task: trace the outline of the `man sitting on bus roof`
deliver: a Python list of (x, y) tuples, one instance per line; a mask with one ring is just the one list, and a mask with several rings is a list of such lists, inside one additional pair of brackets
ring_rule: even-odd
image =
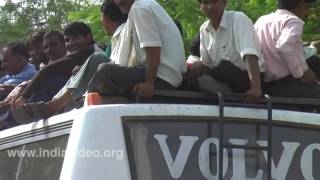
[[(64, 42), (64, 38), (62, 34), (60, 32), (56, 31), (53, 31), (46, 33), (40, 37), (44, 39), (40, 42), (43, 43), (43, 49), (47, 60), (46, 63), (51, 63), (57, 60), (62, 57), (66, 54), (66, 48)], [(25, 81), (16, 87), (15, 87), (5, 99), (4, 101), (0, 102), (0, 115), (1, 113), (3, 108), (2, 107), (3, 103), (8, 104), (12, 103), (13, 100), (17, 97), (18, 97), (21, 92), (27, 85), (29, 81)], [(50, 94), (51, 89), (52, 81), (45, 81), (46, 85), (44, 90), (42, 91), (45, 91)], [(43, 61), (42, 64), (42, 68), (46, 65)], [(35, 58), (39, 60), (41, 58)], [(38, 100), (34, 99), (32, 100), (36, 101)], [(29, 52), (30, 54), (30, 49)]]
[[(63, 88), (55, 95), (51, 101), (43, 103), (44, 102), (26, 104), (23, 106), (14, 110), (13, 109), (13, 113), (15, 120), (26, 119), (30, 114), (30, 120), (35, 120), (40, 118), (44, 118), (52, 115), (58, 112), (64, 108), (68, 106), (74, 108), (75, 103), (74, 102), (80, 98), (81, 98), (87, 89), (88, 83), (91, 79), (97, 68), (99, 64), (104, 62), (108, 62), (110, 54), (107, 54), (99, 52), (95, 52), (89, 57), (78, 72), (70, 78)], [(108, 35), (112, 35), (111, 42), (107, 49), (109, 49), (117, 46), (118, 41), (121, 32), (124, 26), (124, 22), (127, 20), (127, 15), (121, 13), (120, 9), (113, 3), (109, 3), (108, 4), (106, 0), (101, 7), (102, 19), (103, 24), (106, 31)], [(29, 109), (42, 109), (43, 113), (40, 114), (31, 112), (31, 116), (30, 111), (26, 114), (24, 110), (26, 106)]]
[(229, 11), (225, 10), (227, 4), (227, 0), (199, 0), (201, 9), (209, 19), (209, 20), (202, 24), (200, 31), (200, 50), (201, 56), (200, 60), (192, 64), (188, 70), (189, 77), (193, 78), (197, 78), (204, 74), (211, 76), (216, 80), (229, 86), (233, 93), (245, 93), (247, 97), (246, 101), (252, 103), (257, 101), (262, 95), (261, 78), (260, 70), (264, 70), (263, 66), (264, 60), (261, 53), (260, 44), (253, 27), (253, 23), (246, 15), (241, 12)]
[[(44, 34), (43, 39), (43, 46), (44, 52), (48, 61), (47, 63), (52, 63), (57, 60), (58, 60), (66, 54), (66, 49), (64, 41), (64, 37), (63, 34), (57, 31), (52, 31)], [(9, 111), (8, 110), (14, 101), (20, 94), (30, 81), (25, 81), (13, 89), (10, 93), (4, 100), (0, 102), (0, 124), (2, 124), (6, 126), (10, 126), (11, 115)], [(49, 80), (44, 82), (42, 88), (39, 88), (35, 94), (37, 94), (37, 96), (33, 96), (30, 101), (35, 101), (35, 102), (43, 99), (44, 98), (49, 98), (46, 96), (49, 96), (57, 91), (56, 87), (56, 83), (62, 83), (57, 79), (51, 79)]]
[[(204, 75), (200, 77), (199, 77), (196, 82), (192, 77), (188, 78), (188, 73), (186, 77), (185, 75), (184, 84), (179, 88), (188, 90), (197, 91), (199, 90), (203, 92), (207, 92), (213, 94), (218, 93), (216, 92), (226, 93), (230, 93), (232, 92), (230, 88), (226, 85), (217, 81), (212, 77), (208, 75)], [(192, 64), (198, 61), (200, 61), (201, 54), (200, 53), (200, 33), (198, 33), (191, 42), (189, 48), (189, 55), (187, 59), (188, 69), (191, 68)]]
[[(50, 78), (58, 76), (66, 78), (65, 79), (64, 83), (60, 86), (59, 91), (67, 80), (67, 79), (71, 77), (73, 68), (78, 65), (82, 65), (86, 60), (90, 56), (94, 53), (97, 48), (94, 46), (94, 42), (92, 33), (90, 27), (84, 23), (80, 22), (74, 22), (67, 25), (64, 29), (64, 36), (65, 42), (67, 49), (70, 53), (58, 60), (50, 64), (41, 70), (39, 72), (32, 80), (24, 90), (19, 98), (14, 102), (14, 107), (18, 107), (23, 105), (23, 104), (27, 103), (37, 90), (42, 87), (43, 83)], [(101, 53), (103, 51), (100, 49)], [(53, 94), (50, 98), (52, 98)]]
[(111, 59), (115, 64), (101, 64), (91, 81), (88, 88), (89, 92), (97, 92), (105, 96), (121, 96), (127, 93), (134, 93), (139, 96), (146, 97), (151, 97), (154, 93), (155, 89), (175, 89), (182, 83), (182, 72), (186, 72), (186, 67), (184, 57), (184, 51), (182, 37), (177, 27), (172, 19), (163, 8), (155, 0), (114, 0), (123, 13), (128, 14), (128, 19), (120, 37), (120, 45), (112, 52)]
[(7, 73), (8, 74), (0, 78), (0, 99), (2, 100), (18, 85), (23, 82), (31, 79), (37, 72), (34, 65), (29, 63), (28, 58), (29, 55), (26, 46), (22, 43), (10, 43), (6, 45), (5, 45), (2, 51), (3, 54), (1, 59), (3, 68), (6, 70)]
[(43, 37), (45, 33), (46, 32), (41, 31), (39, 32), (37, 32), (30, 35), (26, 43), (30, 56), (31, 56), (30, 63), (35, 65), (36, 69), (38, 70), (45, 65), (48, 64), (48, 59), (45, 54), (44, 52), (43, 43)]
[(111, 60), (109, 58), (111, 54), (108, 54), (108, 49), (112, 50), (115, 46), (116, 47), (122, 30), (125, 24), (124, 24), (127, 19), (127, 15), (122, 13), (118, 7), (113, 3), (108, 3), (108, 0), (105, 0), (100, 9), (102, 14), (102, 23), (104, 28), (108, 35), (112, 37), (110, 42), (105, 53), (106, 54), (99, 53), (95, 53), (91, 56), (88, 59), (79, 71), (79, 72), (72, 76), (61, 91), (53, 98), (53, 100), (47, 103), (47, 109), (50, 115), (59, 112), (63, 108), (69, 103), (77, 100), (82, 97), (82, 95), (87, 91), (88, 84), (96, 70), (101, 63), (107, 63)]
[(278, 0), (278, 10), (270, 14), (260, 17), (255, 24), (255, 28), (262, 45), (262, 51), (266, 61), (266, 70), (265, 77), (267, 82), (265, 85), (265, 91), (272, 96), (297, 97), (316, 98), (320, 98), (320, 86), (317, 78), (311, 66), (309, 66), (305, 59), (304, 54), (303, 44), (301, 40), (302, 36), (304, 23), (303, 19), (308, 16), (311, 5), (316, 0)]

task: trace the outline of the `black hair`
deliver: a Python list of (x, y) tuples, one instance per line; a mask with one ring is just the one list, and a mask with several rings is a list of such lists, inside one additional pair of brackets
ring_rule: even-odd
[(111, 0), (104, 0), (104, 1), (100, 8), (101, 11), (104, 16), (108, 16), (113, 22), (117, 22), (122, 23), (126, 21), (128, 16), (127, 14), (123, 14), (117, 5)]
[(26, 44), (29, 49), (30, 47), (30, 46), (34, 44), (41, 43), (43, 42), (43, 37), (45, 33), (46, 32), (41, 31), (39, 32), (34, 33), (28, 37)]
[(64, 28), (63, 32), (65, 36), (77, 36), (82, 35), (86, 36), (87, 35), (91, 35), (92, 37), (92, 32), (89, 26), (86, 24), (82, 22), (73, 22), (69, 24)]
[(45, 32), (43, 39), (46, 39), (54, 36), (58, 38), (59, 41), (64, 42), (64, 37), (62, 33), (58, 31), (51, 31), (46, 33)]
[(5, 48), (10, 50), (12, 55), (16, 56), (19, 55), (25, 57), (27, 60), (29, 56), (29, 54), (27, 48), (25, 44), (21, 42), (12, 42), (14, 43), (9, 43), (4, 46), (3, 49), (5, 49)]
[(199, 3), (202, 3), (203, 0), (198, 0)]
[(190, 55), (191, 55), (195, 56), (200, 57), (200, 34), (199, 34), (191, 41), (190, 45), (189, 49), (190, 47)]
[(174, 22), (179, 30), (179, 31), (181, 35), (182, 37), (183, 35), (183, 28), (179, 20), (175, 19), (173, 19)]
[(314, 3), (316, 0), (278, 0), (278, 7), (279, 9), (292, 10), (296, 8), (299, 4), (302, 1), (309, 3)]

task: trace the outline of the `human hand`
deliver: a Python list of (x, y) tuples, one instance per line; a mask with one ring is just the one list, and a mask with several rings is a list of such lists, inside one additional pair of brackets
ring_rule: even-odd
[(133, 92), (137, 94), (138, 96), (145, 97), (152, 97), (154, 93), (155, 90), (154, 83), (145, 81), (146, 82), (137, 83), (133, 89)]
[(310, 69), (308, 69), (303, 75), (300, 79), (301, 81), (302, 82), (306, 84), (313, 84), (317, 82), (317, 78), (313, 71)]
[(200, 61), (197, 61), (189, 65), (188, 66), (188, 71), (187, 75), (188, 79), (192, 81), (196, 79), (205, 73), (208, 68)]
[(253, 88), (249, 89), (249, 90), (245, 92), (246, 97), (245, 102), (251, 104), (259, 103), (258, 102), (259, 100), (262, 96), (262, 92), (261, 88)]

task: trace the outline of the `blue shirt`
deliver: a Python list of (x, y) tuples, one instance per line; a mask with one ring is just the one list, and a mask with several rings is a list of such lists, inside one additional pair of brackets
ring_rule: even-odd
[(0, 79), (0, 84), (7, 85), (18, 85), (23, 82), (31, 79), (37, 72), (37, 71), (34, 65), (29, 63), (24, 67), (24, 68), (19, 74), (11, 75), (6, 75), (1, 78)]

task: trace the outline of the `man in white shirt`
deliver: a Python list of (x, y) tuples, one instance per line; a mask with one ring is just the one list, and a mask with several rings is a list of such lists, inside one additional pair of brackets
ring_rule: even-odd
[(256, 102), (262, 95), (260, 68), (263, 70), (263, 62), (259, 41), (255, 32), (252, 21), (244, 14), (240, 12), (228, 11), (225, 10), (227, 0), (199, 0), (202, 12), (210, 19), (201, 25), (200, 32), (200, 51), (201, 57), (199, 61), (192, 64), (189, 69), (189, 77), (193, 78), (197, 78), (202, 75), (206, 74), (211, 76), (218, 81), (227, 84), (234, 93), (245, 93), (247, 96), (247, 102)]
[[(154, 89), (174, 89), (180, 85), (182, 81), (182, 73), (186, 71), (186, 65), (184, 59), (183, 41), (178, 29), (174, 22), (164, 9), (154, 0), (113, 0), (123, 13), (128, 13), (128, 19), (125, 27), (122, 33), (118, 52), (113, 52), (111, 56), (111, 60), (118, 64), (108, 64), (100, 65), (98, 70), (89, 84), (89, 92), (98, 92), (103, 95), (107, 96), (120, 95), (127, 93), (133, 92), (142, 97), (151, 97), (154, 93)], [(134, 54), (133, 59), (131, 54)]]

